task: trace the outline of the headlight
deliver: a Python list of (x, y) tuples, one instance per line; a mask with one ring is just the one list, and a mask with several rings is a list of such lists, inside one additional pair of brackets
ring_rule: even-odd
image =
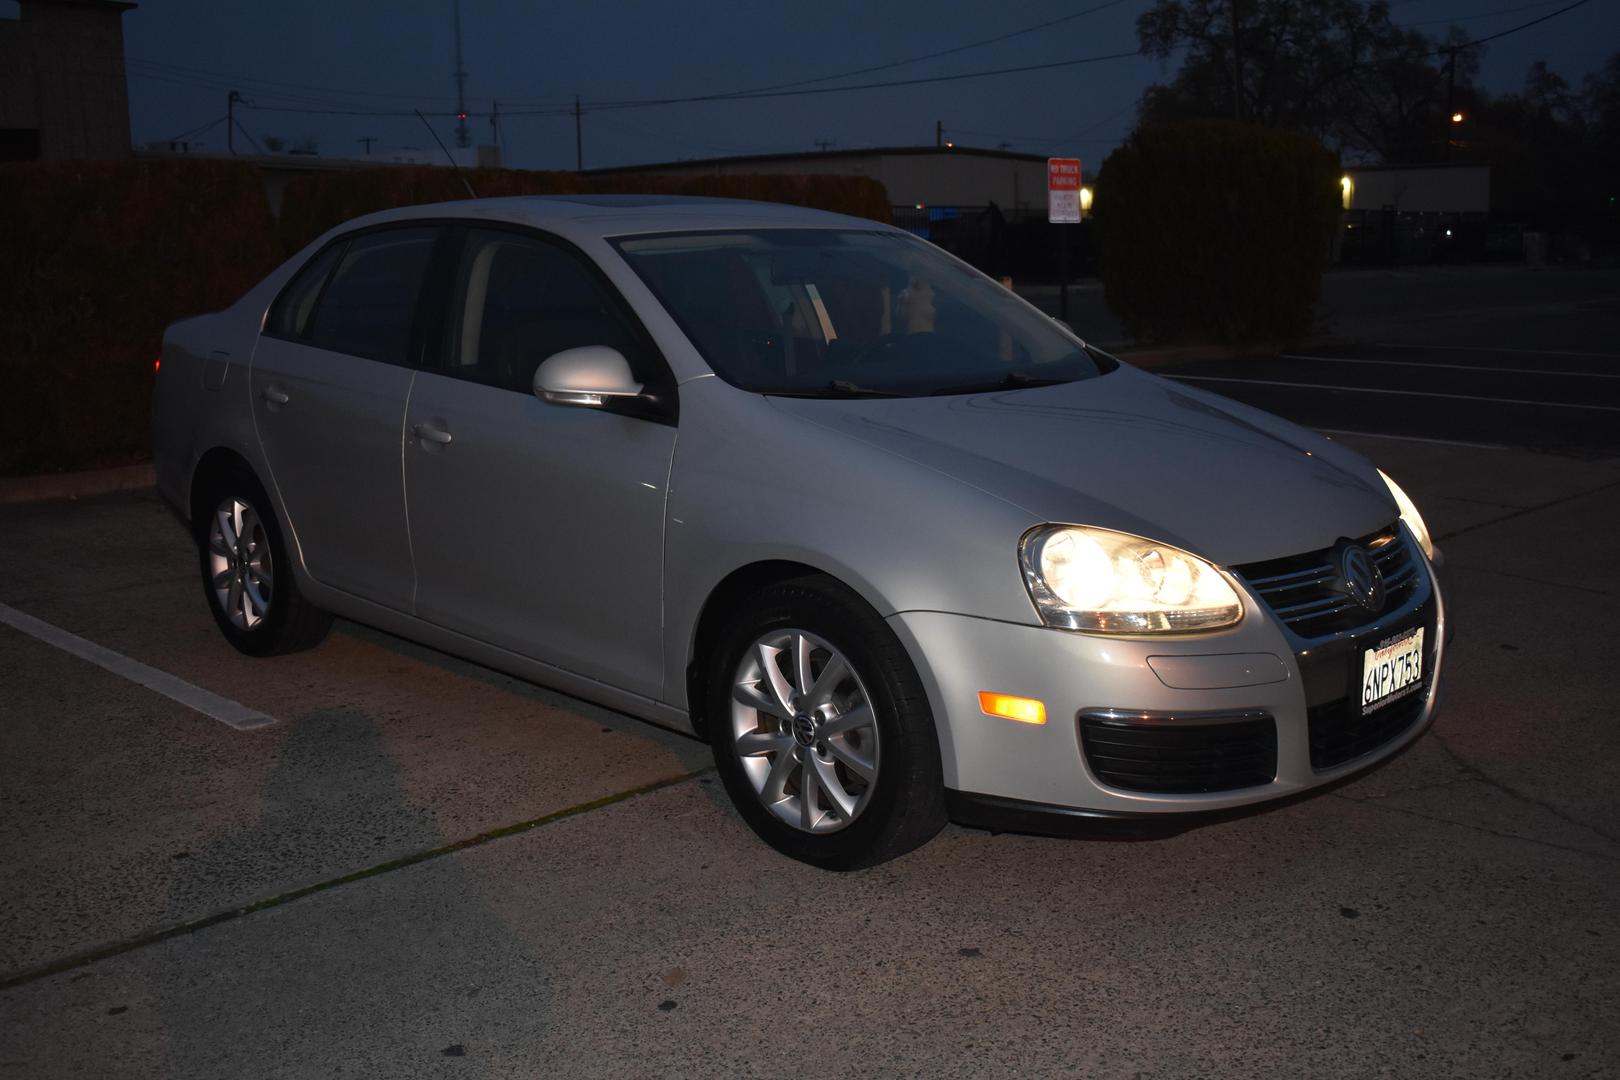
[(1028, 531), (1020, 543), (1020, 559), (1028, 591), (1047, 626), (1112, 633), (1155, 633), (1206, 630), (1237, 624), (1243, 615), (1240, 599), (1225, 577), (1210, 563), (1179, 549), (1128, 534), (1089, 527), (1046, 525)]
[(1380, 469), (1379, 474), (1386, 484), (1399, 509), (1401, 519), (1412, 533), (1427, 557), (1432, 561), (1435, 556), (1435, 547), (1428, 529), (1415, 505), (1400, 486), (1390, 477)]

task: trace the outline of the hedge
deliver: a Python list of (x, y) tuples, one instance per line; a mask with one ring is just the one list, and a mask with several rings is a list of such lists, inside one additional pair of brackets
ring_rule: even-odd
[[(616, 176), (583, 175), (569, 172), (480, 169), (463, 172), (480, 198), (529, 195), (638, 193), (722, 197), (786, 203), (889, 222), (890, 206), (886, 189), (874, 179), (849, 176), (744, 175), (726, 176), (674, 176), (651, 174)], [(334, 225), (366, 213), (407, 205), (467, 198), (462, 179), (449, 169), (436, 167), (390, 167), (317, 174), (296, 178), (288, 184), (281, 207), (281, 234), (286, 250), (295, 251)]]
[[(142, 460), (149, 454), (148, 419), (153, 370), (165, 326), (179, 319), (230, 305), (289, 254), (326, 229), (365, 212), (401, 205), (466, 197), (459, 179), (447, 168), (379, 167), (301, 176), (286, 189), (279, 228), (271, 215), (262, 178), (254, 165), (193, 159), (176, 161), (60, 162), (0, 165), (0, 474), (101, 466)], [(480, 195), (631, 192), (724, 196), (786, 202), (888, 221), (888, 198), (882, 185), (867, 178), (823, 176), (584, 177), (571, 173), (480, 170), (468, 174)]]
[(154, 364), (165, 326), (176, 319), (227, 306), (276, 265), (281, 257), (261, 177), (252, 167), (238, 163), (129, 161), (8, 164), (0, 167), (0, 469), (9, 473), (127, 463), (148, 454), (148, 417)]
[(1135, 339), (1160, 341), (1287, 342), (1308, 330), (1341, 208), (1338, 159), (1309, 135), (1224, 121), (1188, 121), (1138, 129), (1103, 162), (1094, 193), (1106, 303)]

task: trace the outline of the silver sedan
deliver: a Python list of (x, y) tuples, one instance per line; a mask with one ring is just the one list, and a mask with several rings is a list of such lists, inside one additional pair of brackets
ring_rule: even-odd
[(1096, 349), (980, 273), (897, 228), (799, 208), (722, 200), (583, 196), (469, 201), (371, 214), (325, 234), (225, 311), (176, 323), (166, 333), (152, 416), (159, 489), (194, 531), (205, 597), (224, 637), (247, 654), (271, 655), (316, 645), (337, 614), (707, 739), (739, 814), (772, 846), (831, 869), (867, 866), (919, 846), (948, 821), (1056, 833), (1109, 825), (1170, 830), (1327, 784), (1396, 754), (1431, 722), (1447, 630), (1433, 544), (1418, 512), (1396, 484), (1355, 453), (1267, 414), (1145, 374)]

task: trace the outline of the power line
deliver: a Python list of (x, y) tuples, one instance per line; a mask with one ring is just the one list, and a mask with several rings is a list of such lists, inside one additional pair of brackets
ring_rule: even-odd
[[(745, 92), (714, 93), (654, 99), (630, 99), (595, 103), (591, 107), (596, 110), (635, 108), (702, 102), (768, 99), (786, 97), (816, 95), (956, 81), (1063, 68), (1122, 59), (1142, 58), (1143, 54), (1137, 50), (1042, 63), (918, 78), (863, 83), (844, 86)], [(553, 115), (554, 110), (532, 110), (528, 115)]]
[(972, 50), (1045, 29), (1120, 5), (1129, 0), (1110, 0), (1100, 5), (1000, 35), (929, 53), (838, 73), (733, 92), (740, 95), (805, 86), (891, 69)]

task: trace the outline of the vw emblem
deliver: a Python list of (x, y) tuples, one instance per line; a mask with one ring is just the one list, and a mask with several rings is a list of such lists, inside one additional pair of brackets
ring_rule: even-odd
[(792, 723), (793, 735), (799, 744), (808, 747), (814, 740), (816, 725), (815, 721), (810, 715), (800, 714), (794, 717)]
[(1384, 607), (1385, 589), (1381, 573), (1364, 548), (1357, 545), (1346, 545), (1338, 556), (1342, 591), (1363, 608), (1375, 612)]

